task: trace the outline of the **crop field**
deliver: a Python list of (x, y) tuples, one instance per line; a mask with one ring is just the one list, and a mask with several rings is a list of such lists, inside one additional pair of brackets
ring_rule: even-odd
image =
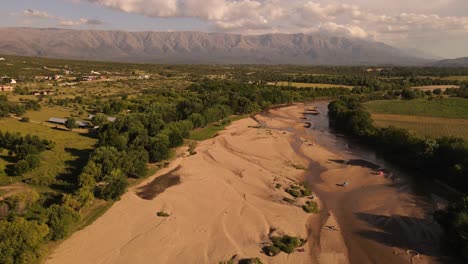
[(292, 87), (301, 88), (339, 88), (339, 87), (343, 88), (347, 88), (351, 89), (353, 88), (352, 86), (342, 85), (331, 84), (321, 83), (310, 83), (290, 82), (277, 82), (276, 84), (272, 82), (268, 83), (270, 85), (282, 86), (287, 87), (291, 85)]
[[(58, 179), (60, 182), (70, 180), (70, 177), (75, 177), (80, 171), (86, 162), (89, 155), (94, 147), (96, 140), (85, 135), (80, 134), (74, 131), (73, 132), (57, 129), (42, 125), (30, 123), (24, 123), (12, 118), (4, 118), (0, 120), (0, 126), (2, 131), (18, 132), (23, 135), (28, 134), (36, 135), (43, 139), (53, 140), (56, 144), (52, 150), (47, 150), (41, 153), (41, 165), (31, 172), (27, 173), (20, 177), (10, 177), (0, 174), (0, 185), (31, 178), (34, 183), (48, 184)], [(9, 162), (8, 156), (4, 151), (0, 157), (0, 166), (7, 166)]]
[(383, 114), (406, 115), (449, 118), (457, 118), (468, 119), (468, 100), (461, 98), (446, 98), (440, 99), (429, 100), (425, 99), (411, 100), (378, 100), (365, 103), (366, 108), (373, 114)]
[(419, 135), (431, 137), (435, 137), (452, 136), (462, 138), (468, 141), (468, 119), (447, 118), (433, 117), (429, 117), (406, 115), (378, 114), (372, 114), (372, 118), (378, 127), (385, 127), (392, 126), (407, 129), (412, 131)]
[(428, 86), (419, 86), (413, 87), (411, 88), (425, 91), (432, 91), (436, 89), (442, 89), (440, 90), (444, 91), (449, 88), (459, 88), (459, 86), (455, 85), (430, 85)]

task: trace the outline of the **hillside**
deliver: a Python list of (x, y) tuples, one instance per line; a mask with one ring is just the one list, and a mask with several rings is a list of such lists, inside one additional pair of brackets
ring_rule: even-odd
[(462, 58), (451, 59), (441, 60), (431, 64), (431, 66), (440, 67), (468, 67), (468, 57), (460, 57)]
[(18, 55), (74, 59), (119, 61), (126, 62), (177, 63), (261, 64), (353, 65), (387, 64), (404, 65), (418, 65), (430, 62), (419, 57), (411, 57), (405, 52), (382, 43), (341, 37), (336, 37), (319, 34), (314, 35), (296, 34), (273, 34), (248, 36), (233, 34), (189, 32), (132, 32), (54, 29), (12, 28), (2, 28), (0, 32), (2, 36), (0, 40), (0, 54)]

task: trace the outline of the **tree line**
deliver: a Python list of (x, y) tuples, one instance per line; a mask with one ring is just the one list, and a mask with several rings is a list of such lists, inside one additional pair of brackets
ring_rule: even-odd
[(34, 135), (29, 135), (22, 136), (21, 134), (17, 133), (4, 132), (0, 131), (0, 150), (4, 149), (8, 150), (8, 155), (12, 157), (15, 161), (12, 172), (13, 174), (18, 176), (28, 172), (32, 170), (40, 165), (40, 159), (39, 154), (45, 150), (49, 150), (53, 148), (55, 144), (54, 142), (48, 140), (42, 139)]

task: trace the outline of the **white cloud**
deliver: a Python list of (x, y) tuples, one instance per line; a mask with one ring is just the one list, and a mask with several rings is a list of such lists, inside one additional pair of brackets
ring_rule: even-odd
[[(58, 25), (63, 26), (72, 27), (84, 25), (100, 25), (104, 24), (104, 22), (100, 20), (96, 19), (91, 19), (81, 18), (77, 20), (73, 20), (57, 16), (52, 15), (44, 11), (42, 11), (31, 9), (27, 9), (23, 11), (23, 15), (26, 17), (31, 18), (36, 18), (54, 20), (56, 21)], [(24, 20), (27, 21), (31, 24), (31, 20)]]
[[(423, 14), (412, 12), (416, 7), (429, 12), (434, 12), (441, 8), (451, 4), (468, 2), (464, 0), (395, 0), (391, 2), (386, 0), (347, 0), (338, 1), (328, 0), (184, 0), (86, 0), (92, 3), (129, 13), (135, 13), (153, 17), (185, 17), (196, 18), (210, 23), (215, 30), (242, 33), (257, 33), (278, 32), (289, 33), (318, 31), (361, 38), (397, 39), (414, 34), (418, 35), (439, 32), (452, 32), (468, 34), (468, 16), (445, 16), (432, 13)], [(399, 7), (408, 6), (408, 12), (400, 12)], [(395, 12), (382, 12), (385, 7), (389, 8)]]
[(59, 25), (69, 27), (74, 27), (84, 25), (100, 25), (105, 23), (100, 20), (94, 19), (88, 19), (82, 18), (78, 20), (61, 20), (59, 21)]
[(54, 19), (55, 17), (44, 11), (42, 11), (31, 9), (27, 9), (23, 11), (24, 16), (35, 18), (48, 19)]

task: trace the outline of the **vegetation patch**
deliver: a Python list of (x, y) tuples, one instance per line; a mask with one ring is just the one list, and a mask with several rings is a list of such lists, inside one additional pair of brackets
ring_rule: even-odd
[(281, 251), (290, 254), (297, 248), (303, 246), (306, 242), (306, 241), (297, 237), (289, 236), (290, 235), (287, 235), (283, 236), (276, 236), (270, 237), (270, 239), (272, 243), (272, 245), (268, 245), (263, 247), (262, 250), (266, 255), (270, 256), (274, 256), (278, 255)]
[(286, 188), (285, 191), (286, 192), (292, 196), (296, 198), (305, 197), (305, 196), (309, 196), (313, 193), (312, 192), (309, 187), (306, 186), (302, 184), (301, 185), (297, 185), (293, 184), (294, 185), (290, 185), (289, 188)]
[(163, 211), (159, 211), (158, 213), (157, 211), (157, 216), (160, 217), (168, 217), (171, 215), (169, 214), (168, 213)]
[(302, 207), (305, 212), (310, 213), (319, 213), (320, 211), (318, 207), (318, 204), (314, 201), (307, 201)]
[(441, 99), (428, 100), (426, 99), (404, 100), (379, 100), (367, 102), (363, 105), (372, 113), (385, 114), (406, 115), (449, 118), (457, 118), (468, 119), (468, 100), (461, 98), (445, 98)]

